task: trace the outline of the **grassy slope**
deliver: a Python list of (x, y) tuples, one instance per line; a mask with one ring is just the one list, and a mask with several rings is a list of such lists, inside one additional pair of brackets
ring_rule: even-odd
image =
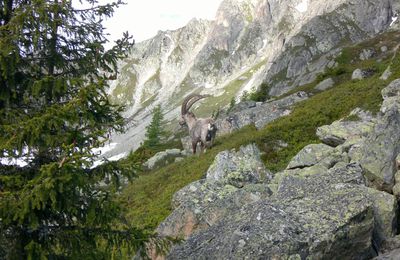
[[(373, 60), (360, 62), (357, 58), (360, 50), (368, 46), (374, 46), (379, 53), (380, 45), (387, 45), (392, 50), (400, 38), (400, 33), (390, 33), (382, 35), (378, 38), (360, 45), (347, 48), (338, 59), (339, 67), (328, 71), (319, 77), (319, 81), (331, 76), (338, 82), (332, 89), (319, 93), (313, 90), (318, 81), (298, 89), (307, 91), (314, 94), (311, 98), (298, 104), (290, 115), (276, 120), (260, 131), (251, 126), (246, 127), (236, 132), (218, 139), (215, 148), (200, 156), (191, 156), (180, 162), (172, 164), (157, 171), (142, 174), (126, 187), (118, 199), (126, 209), (126, 216), (133, 225), (154, 229), (171, 211), (170, 203), (173, 194), (187, 184), (203, 177), (208, 167), (217, 153), (224, 150), (235, 148), (255, 141), (264, 152), (263, 159), (267, 167), (275, 172), (284, 168), (292, 157), (307, 144), (319, 142), (315, 134), (317, 127), (347, 116), (350, 111), (356, 107), (360, 107), (377, 113), (381, 100), (380, 90), (392, 80), (400, 77), (400, 59), (398, 54), (392, 61), (390, 55), (379, 57), (380, 62)], [(370, 68), (375, 70), (375, 74), (371, 77), (360, 81), (350, 81), (351, 73), (355, 68)], [(378, 78), (391, 61), (393, 74), (387, 81), (383, 81)], [(270, 148), (279, 140), (289, 143), (288, 147), (278, 151)]]

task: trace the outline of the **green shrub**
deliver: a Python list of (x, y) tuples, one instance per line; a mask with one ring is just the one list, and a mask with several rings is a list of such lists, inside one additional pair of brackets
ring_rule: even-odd
[(248, 100), (259, 102), (263, 102), (270, 98), (269, 94), (268, 94), (270, 88), (268, 84), (264, 83), (262, 83), (259, 87), (258, 89), (253, 88), (251, 92), (245, 91), (243, 91), (243, 93), (241, 97), (241, 101), (250, 101)]

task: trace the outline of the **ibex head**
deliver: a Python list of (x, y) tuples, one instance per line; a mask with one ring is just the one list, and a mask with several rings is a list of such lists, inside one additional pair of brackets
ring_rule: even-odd
[(196, 94), (192, 94), (188, 96), (184, 99), (184, 100), (181, 107), (181, 119), (179, 120), (179, 124), (182, 126), (189, 123), (188, 121), (196, 120), (196, 116), (191, 112), (189, 110), (193, 105), (193, 104), (201, 99), (202, 99), (209, 96), (210, 95), (202, 95)]

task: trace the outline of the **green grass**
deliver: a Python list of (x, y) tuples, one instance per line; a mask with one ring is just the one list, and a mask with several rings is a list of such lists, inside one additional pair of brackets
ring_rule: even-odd
[[(188, 184), (203, 177), (218, 152), (229, 149), (236, 148), (249, 143), (255, 142), (264, 153), (262, 158), (268, 168), (274, 172), (284, 169), (291, 158), (299, 152), (307, 144), (320, 142), (315, 134), (316, 128), (347, 116), (351, 110), (357, 107), (376, 113), (382, 101), (380, 91), (392, 80), (400, 77), (400, 59), (398, 54), (391, 62), (388, 55), (379, 65), (376, 61), (364, 61), (349, 63), (349, 59), (357, 53), (355, 49), (359, 50), (361, 46), (355, 46), (346, 50), (338, 60), (342, 62), (338, 66), (344, 71), (334, 75), (330, 71), (318, 79), (322, 80), (327, 77), (333, 77), (337, 83), (333, 88), (323, 92), (317, 92), (309, 99), (297, 104), (290, 115), (275, 120), (261, 130), (257, 131), (254, 126), (247, 126), (234, 133), (218, 138), (215, 147), (202, 156), (191, 156), (178, 163), (174, 163), (154, 172), (143, 173), (125, 188), (118, 199), (126, 210), (126, 217), (132, 225), (153, 229), (171, 213), (171, 199), (174, 193)], [(393, 74), (386, 82), (379, 79), (380, 73), (377, 72), (369, 78), (358, 81), (350, 81), (352, 68), (361, 67), (380, 66), (384, 68), (390, 61)], [(282, 140), (289, 145), (279, 150), (274, 149), (274, 144)], [(311, 91), (318, 81), (301, 88), (307, 91)], [(347, 54), (346, 51), (352, 52), (352, 56)]]

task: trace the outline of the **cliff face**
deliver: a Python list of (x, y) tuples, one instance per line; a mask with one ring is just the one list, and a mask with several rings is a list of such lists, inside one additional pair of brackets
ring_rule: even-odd
[(210, 94), (214, 97), (203, 101), (199, 115), (208, 115), (218, 107), (226, 106), (232, 98), (238, 98), (244, 90), (248, 91), (259, 86), (263, 82), (268, 82), (270, 95), (280, 95), (299, 85), (307, 83), (315, 79), (316, 74), (322, 71), (327, 66), (335, 66), (333, 59), (343, 45), (368, 38), (388, 28), (399, 5), (391, 0), (374, 1), (356, 0), (338, 0), (334, 1), (318, 0), (292, 0), (288, 1), (274, 0), (226, 0), (221, 4), (214, 21), (192, 20), (186, 27), (173, 31), (160, 32), (153, 38), (137, 44), (127, 59), (121, 62), (120, 69), (121, 73), (113, 83), (109, 91), (112, 100), (127, 106), (126, 116), (130, 121), (127, 131), (124, 135), (113, 136), (112, 141), (115, 145), (105, 156), (110, 157), (137, 148), (144, 135), (144, 130), (150, 119), (149, 115), (152, 107), (161, 103), (167, 121), (175, 122), (179, 116), (179, 106), (184, 97), (190, 93)]

